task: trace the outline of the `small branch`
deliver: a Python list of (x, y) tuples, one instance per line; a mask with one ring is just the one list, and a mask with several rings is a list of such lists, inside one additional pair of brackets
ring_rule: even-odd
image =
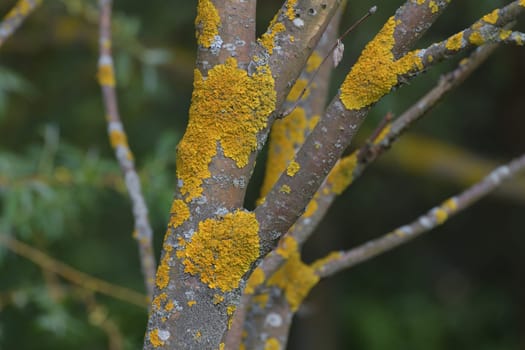
[(148, 297), (152, 300), (156, 267), (152, 241), (152, 231), (148, 217), (148, 210), (142, 193), (139, 176), (136, 171), (133, 156), (128, 144), (126, 135), (120, 118), (115, 87), (115, 81), (113, 63), (111, 51), (111, 0), (100, 0), (100, 52), (98, 72), (98, 81), (101, 86), (108, 126), (109, 138), (124, 176), (126, 186), (132, 202), (135, 228), (134, 237), (138, 241), (141, 265)]
[(33, 11), (37, 7), (41, 4), (42, 0), (19, 0), (17, 3), (4, 18), (0, 24), (0, 48), (6, 40), (14, 33), (23, 22)]
[(428, 232), (434, 228), (444, 223), (447, 219), (468, 207), (497, 188), (502, 182), (509, 179), (525, 169), (525, 154), (505, 165), (501, 166), (493, 171), (480, 182), (469, 188), (460, 194), (450, 198), (445, 201), (440, 205), (435, 207), (411, 223), (398, 228), (388, 234), (345, 252), (333, 255), (331, 259), (325, 259), (323, 263), (314, 263), (317, 273), (321, 277), (326, 277), (370, 259), (394, 248), (424, 233)]
[(50, 271), (83, 288), (112, 297), (116, 299), (122, 300), (141, 307), (147, 307), (148, 303), (146, 296), (134, 291), (102, 280), (91, 276), (50, 257), (42, 252), (5, 234), (0, 234), (0, 244), (5, 246), (13, 252), (31, 261), (46, 270)]

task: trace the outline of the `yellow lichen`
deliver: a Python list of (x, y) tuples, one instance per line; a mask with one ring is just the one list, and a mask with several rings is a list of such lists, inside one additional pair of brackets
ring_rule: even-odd
[(480, 32), (476, 31), (469, 36), (469, 42), (477, 46), (479, 46), (485, 43), (485, 39), (483, 37)]
[(512, 31), (510, 30), (501, 30), (500, 33), (499, 38), (500, 36), (500, 40), (506, 40), (512, 33)]
[(499, 9), (496, 9), (489, 14), (488, 14), (483, 17), (482, 20), (490, 24), (496, 24), (499, 17)]
[(164, 255), (159, 266), (157, 270), (156, 279), (156, 284), (159, 289), (163, 289), (166, 288), (169, 282), (169, 276), (170, 268), (169, 263), (171, 256), (171, 252), (173, 248), (169, 245), (165, 244), (164, 247)]
[(307, 218), (311, 217), (317, 210), (318, 208), (318, 204), (316, 198), (316, 196), (314, 196), (314, 198), (310, 200), (310, 201), (307, 206), (304, 213), (303, 214), (304, 217)]
[(284, 32), (286, 29), (283, 23), (279, 22), (274, 23), (270, 25), (270, 26), (267, 32), (263, 34), (259, 40), (263, 46), (267, 50), (270, 55), (273, 54), (273, 50), (275, 45), (275, 36), (279, 33)]
[(257, 267), (252, 273), (247, 282), (244, 293), (247, 294), (252, 294), (254, 293), (256, 288), (264, 282), (265, 278), (265, 274), (263, 270), (259, 267)]
[(311, 267), (303, 263), (301, 260), (296, 241), (291, 237), (285, 237), (285, 241), (280, 243), (278, 248), (277, 253), (286, 258), (286, 262), (280, 267), (268, 281), (269, 285), (278, 287), (283, 291), (287, 301), (293, 311), (297, 310), (306, 296), (307, 296), (310, 290), (319, 280), (319, 278)]
[(457, 204), (457, 200), (454, 198), (450, 198), (443, 203), (442, 202), (441, 207), (449, 213), (456, 211), (458, 207)]
[(220, 17), (218, 11), (210, 0), (199, 0), (197, 7), (197, 15), (195, 19), (196, 32), (196, 36), (198, 44), (206, 48), (210, 47), (214, 40), (216, 35), (218, 35), (218, 29), (221, 23)]
[(237, 67), (237, 61), (233, 58), (228, 58), (224, 64), (216, 66), (210, 70), (206, 79), (196, 69), (192, 103), (190, 109), (188, 126), (183, 138), (178, 146), (177, 159), (177, 174), (182, 183), (181, 193), (186, 196), (185, 200), (188, 201), (201, 195), (203, 180), (211, 176), (208, 166), (212, 159), (217, 153), (218, 143), (222, 150), (225, 157), (233, 159), (239, 168), (246, 166), (250, 155), (257, 147), (257, 133), (266, 127), (267, 118), (275, 108), (276, 94), (274, 88), (274, 80), (268, 67), (259, 67), (253, 76), (248, 76), (247, 72)]
[(282, 185), (280, 189), (279, 188), (279, 192), (288, 194), (291, 193), (291, 188), (287, 185)]
[(381, 131), (378, 136), (374, 139), (373, 143), (376, 144), (380, 144), (390, 132), (391, 130), (391, 123), (388, 123)]
[(177, 251), (177, 257), (182, 258), (186, 272), (195, 275), (199, 275), (202, 282), (206, 284), (211, 288), (217, 288), (223, 291), (230, 291), (237, 288), (242, 277), (248, 270), (259, 254), (259, 238), (258, 233), (259, 225), (254, 213), (242, 211), (228, 213), (223, 218), (207, 219), (199, 223), (197, 232), (195, 232), (190, 242), (186, 242), (182, 249)]
[(428, 7), (429, 5), (429, 9), (430, 8), (432, 13), (437, 13), (435, 12), (439, 11), (439, 7), (436, 3), (435, 1), (430, 1)]
[(126, 135), (122, 130), (116, 129), (112, 129), (109, 134), (111, 146), (114, 148), (120, 146), (128, 148), (128, 144)]
[(174, 302), (171, 300), (167, 302), (165, 306), (165, 311), (169, 311), (168, 312), (172, 311), (175, 306)]
[(190, 307), (194, 306), (197, 302), (195, 300), (191, 300), (187, 302), (187, 305)]
[(357, 164), (357, 153), (353, 152), (352, 154), (341, 159), (334, 167), (330, 172), (327, 178), (327, 183), (331, 186), (332, 192), (339, 195), (350, 185), (353, 180), (353, 172)]
[(366, 46), (358, 60), (354, 65), (342, 84), (340, 98), (346, 108), (350, 110), (358, 110), (368, 106), (376, 102), (398, 84), (398, 76), (406, 73), (412, 70), (418, 70), (423, 68), (421, 60), (418, 56), (417, 52), (411, 52), (396, 61), (392, 52), (395, 43), (394, 34), (396, 26), (400, 22), (391, 17), (372, 41)]
[(155, 329), (150, 332), (149, 337), (150, 342), (153, 346), (154, 347), (159, 347), (164, 345), (165, 344), (164, 341), (161, 340), (158, 334), (159, 330), (157, 329)]
[(167, 294), (163, 292), (154, 298), (152, 302), (153, 309), (158, 310), (159, 310), (162, 308), (162, 304), (167, 300)]
[[(299, 97), (302, 92), (306, 87), (308, 83), (309, 82), (305, 79), (298, 79), (295, 84), (294, 84), (287, 97), (288, 102), (289, 101), (296, 101)], [(310, 93), (310, 89), (308, 87), (302, 97), (302, 100), (306, 99)]]
[(313, 51), (306, 64), (306, 70), (308, 73), (312, 72), (318, 68), (321, 64), (323, 60), (323, 59), (320, 54), (316, 51)]
[(317, 260), (311, 264), (311, 266), (314, 270), (318, 270), (320, 268), (333, 261), (335, 261), (341, 258), (342, 254), (341, 252), (332, 252), (325, 257)]
[(447, 49), (451, 51), (456, 51), (460, 49), (461, 49), (463, 40), (463, 32), (459, 32), (448, 39), (445, 46), (446, 46)]
[(264, 350), (281, 350), (281, 345), (278, 339), (271, 337), (272, 338), (268, 338), (265, 343)]
[(190, 217), (190, 212), (188, 207), (186, 203), (179, 199), (173, 201), (170, 211), (170, 220), (168, 226), (172, 228), (175, 228), (179, 226), (184, 222)]
[(199, 339), (202, 335), (200, 331), (197, 331), (195, 334), (194, 339)]
[(291, 20), (295, 19), (295, 12), (293, 7), (296, 5), (297, 1), (298, 0), (288, 0), (286, 6), (286, 14), (289, 20)]
[(269, 298), (269, 297), (268, 293), (263, 293), (253, 296), (253, 302), (263, 308), (267, 305)]
[(103, 86), (108, 86), (113, 87), (116, 85), (115, 80), (114, 70), (113, 69), (113, 65), (109, 64), (103, 64), (99, 66), (97, 76), (99, 84)]
[(235, 313), (236, 307), (235, 305), (229, 305), (228, 307), (227, 305), (226, 312), (228, 316), (229, 316), (233, 315), (234, 311)]
[(292, 177), (299, 171), (300, 167), (299, 163), (298, 163), (295, 161), (291, 161), (288, 166), (286, 172), (288, 176)]
[(225, 348), (225, 344), (221, 342), (219, 345), (219, 350), (224, 350)]
[(275, 183), (280, 175), (287, 167), (290, 160), (292, 160), (296, 150), (305, 141), (305, 136), (312, 128), (307, 118), (303, 108), (298, 107), (289, 115), (285, 119), (276, 120), (271, 130), (270, 137), (268, 157), (265, 176), (263, 184), (261, 188), (261, 198), (264, 197)]
[(520, 0), (519, 5), (525, 7), (525, 0)]
[(441, 224), (445, 222), (448, 218), (448, 214), (446, 211), (441, 208), (436, 208), (436, 209), (433, 213), (435, 219), (437, 224)]
[(218, 294), (214, 294), (213, 298), (213, 302), (215, 305), (220, 303), (224, 301), (224, 296)]

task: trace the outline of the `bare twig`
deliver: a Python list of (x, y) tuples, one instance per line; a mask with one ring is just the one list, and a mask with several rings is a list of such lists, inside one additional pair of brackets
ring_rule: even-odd
[(156, 267), (152, 242), (152, 231), (148, 217), (148, 210), (142, 193), (139, 176), (136, 171), (132, 153), (129, 147), (124, 129), (119, 115), (115, 85), (113, 62), (111, 52), (111, 0), (100, 0), (100, 52), (98, 72), (98, 80), (102, 90), (108, 127), (109, 138), (120, 166), (124, 174), (125, 183), (132, 202), (135, 225), (134, 237), (137, 241), (139, 246), (140, 258), (147, 293), (151, 301), (153, 294)]
[(42, 268), (52, 272), (77, 285), (83, 288), (115, 298), (142, 307), (147, 307), (148, 304), (146, 296), (134, 291), (105, 281), (91, 276), (50, 257), (42, 252), (6, 234), (0, 234), (0, 243), (15, 253), (33, 262)]
[(19, 0), (16, 4), (4, 18), (0, 24), (0, 48), (6, 40), (14, 33), (23, 22), (32, 12), (37, 6), (41, 4), (42, 0)]
[(358, 264), (390, 250), (442, 224), (450, 217), (471, 205), (494, 190), (504, 181), (509, 179), (525, 169), (525, 154), (505, 165), (501, 166), (493, 171), (481, 181), (458, 195), (448, 199), (438, 206), (434, 207), (425, 214), (409, 224), (398, 228), (387, 234), (377, 239), (371, 241), (345, 252), (338, 254), (332, 254), (330, 258), (314, 264), (317, 274), (321, 277), (325, 277)]

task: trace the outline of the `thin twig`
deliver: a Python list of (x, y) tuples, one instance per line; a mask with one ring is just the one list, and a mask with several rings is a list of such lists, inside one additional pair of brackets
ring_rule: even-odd
[(425, 214), (409, 224), (398, 228), (387, 234), (377, 239), (370, 241), (348, 251), (338, 254), (332, 255), (330, 259), (325, 259), (323, 263), (314, 264), (317, 274), (322, 277), (326, 277), (363, 262), (390, 250), (424, 233), (428, 232), (434, 228), (444, 223), (447, 219), (468, 207), (497, 188), (502, 182), (511, 178), (521, 171), (525, 170), (525, 154), (507, 164), (497, 168), (479, 182), (458, 195), (448, 199), (438, 206), (434, 207)]
[(115, 80), (111, 48), (111, 0), (100, 0), (100, 53), (98, 71), (98, 81), (101, 86), (104, 103), (110, 141), (124, 175), (126, 186), (132, 202), (135, 228), (134, 237), (138, 241), (142, 271), (144, 276), (147, 293), (151, 301), (153, 295), (156, 266), (152, 242), (152, 230), (148, 217), (148, 210), (142, 193), (139, 176), (136, 171), (132, 153), (129, 147), (123, 125), (119, 116), (115, 84)]
[(85, 289), (106, 295), (117, 299), (122, 300), (141, 307), (147, 307), (148, 304), (146, 296), (127, 288), (122, 287), (91, 276), (85, 273), (75, 269), (55, 259), (32, 247), (5, 234), (0, 234), (0, 244), (5, 246), (13, 252), (33, 262), (42, 268), (52, 272), (77, 285)]
[(19, 0), (13, 8), (9, 12), (4, 18), (0, 24), (0, 48), (6, 40), (14, 33), (23, 22), (32, 12), (36, 7), (41, 4), (42, 0)]

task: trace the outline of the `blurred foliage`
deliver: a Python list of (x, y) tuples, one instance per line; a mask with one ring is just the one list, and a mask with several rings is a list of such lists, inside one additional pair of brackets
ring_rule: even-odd
[[(96, 0), (47, 0), (0, 50), (0, 235), (12, 234), (61, 261), (90, 274), (143, 292), (136, 245), (131, 236), (133, 225), (129, 201), (108, 141), (99, 88), (95, 80), (98, 39)], [(516, 349), (525, 347), (524, 266), (523, 203), (498, 197), (483, 202), (430, 235), (316, 287), (292, 332), (290, 348), (308, 349)], [(153, 2), (130, 0), (116, 2), (113, 30), (120, 110), (137, 163), (150, 212), (158, 257), (168, 215), (174, 181), (174, 149), (184, 130), (191, 93), (195, 50), (193, 20), (195, 13), (195, 1)], [(139, 349), (145, 329), (146, 310), (98, 295), (92, 296), (0, 247), (0, 349), (109, 349), (109, 338), (122, 340), (123, 349)], [(525, 50), (506, 46), (500, 49), (491, 61), (414, 128), (423, 137), (431, 135), (481, 156), (505, 160), (525, 150), (523, 108), (521, 102), (525, 93)], [(461, 187), (442, 177), (416, 175), (402, 165), (391, 161), (377, 163), (340, 199), (304, 252), (308, 261), (333, 249), (348, 248), (409, 221)], [(460, 58), (453, 58), (376, 104), (363, 129), (370, 131), (388, 110), (398, 115), (436, 82), (442, 72), (452, 68)], [(488, 11), (507, 2), (466, 0), (454, 2), (419, 45), (424, 46), (458, 31)], [(345, 58), (334, 74), (333, 93), (367, 41), (399, 5), (400, 1), (378, 1), (379, 11), (346, 40)], [(258, 33), (263, 32), (282, 0), (258, 1)], [(353, 1), (348, 5), (343, 20), (345, 28), (371, 6), (369, 1)], [(260, 159), (248, 202), (258, 195), (254, 184), (260, 183), (264, 157)], [(16, 0), (0, 1), (0, 14), (5, 14)]]

